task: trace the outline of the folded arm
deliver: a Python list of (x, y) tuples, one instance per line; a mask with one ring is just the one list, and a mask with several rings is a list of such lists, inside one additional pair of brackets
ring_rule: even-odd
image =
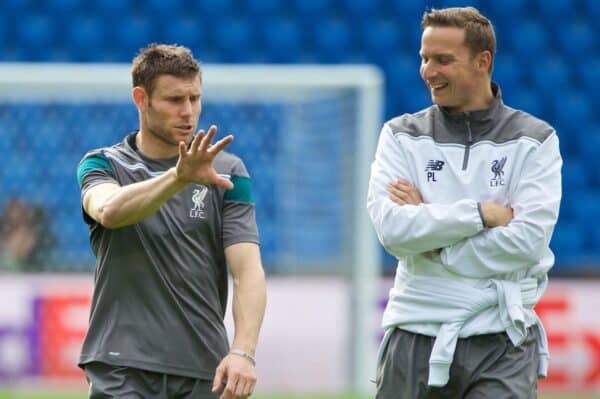
[(475, 236), (444, 248), (441, 252), (441, 260), (447, 268), (464, 276), (477, 278), (488, 277), (498, 274), (516, 272), (537, 265), (547, 251), (553, 230), (557, 220), (561, 195), (561, 168), (562, 162), (559, 151), (557, 135), (553, 134), (530, 154), (511, 200), (514, 211), (514, 217), (508, 225), (488, 229)]
[(410, 174), (403, 149), (388, 126), (384, 126), (381, 133), (374, 162), (372, 166), (367, 203), (367, 208), (372, 222), (380, 241), (387, 251), (396, 256), (412, 255), (442, 248), (453, 244), (467, 237), (471, 237), (484, 228), (476, 201), (468, 199), (461, 200), (450, 204), (427, 204), (423, 203), (416, 205), (409, 201), (402, 206), (391, 198), (390, 183), (398, 182), (400, 178), (410, 185)]

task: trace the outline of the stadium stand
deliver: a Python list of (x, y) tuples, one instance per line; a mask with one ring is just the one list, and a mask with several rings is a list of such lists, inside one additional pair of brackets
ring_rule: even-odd
[[(4, 0), (0, 9), (0, 62), (129, 62), (137, 49), (154, 40), (188, 45), (203, 62), (236, 63), (260, 62), (275, 63), (330, 63), (367, 62), (379, 65), (386, 74), (385, 118), (426, 107), (430, 101), (418, 75), (419, 21), (425, 7), (476, 5), (495, 22), (498, 34), (498, 54), (493, 77), (501, 86), (507, 103), (551, 122), (558, 129), (565, 163), (563, 185), (565, 194), (560, 219), (552, 244), (557, 258), (556, 274), (574, 274), (592, 269), (600, 273), (600, 225), (588, 222), (600, 216), (600, 168), (596, 167), (600, 145), (600, 73), (599, 34), (600, 2), (596, 0), (481, 0), (477, 1), (365, 0), (296, 0), (284, 3), (273, 0), (183, 0), (171, 1), (149, 0), (140, 4), (131, 0), (55, 0), (49, 3), (32, 0)], [(81, 219), (74, 170), (84, 151), (116, 141), (138, 119), (133, 105), (62, 105), (23, 103), (0, 105), (0, 204), (14, 194), (45, 204), (51, 215), (52, 228), (58, 239), (56, 267), (89, 268), (93, 259)], [(338, 229), (341, 217), (333, 199), (326, 202), (316, 215), (303, 212), (301, 202), (285, 196), (298, 191), (281, 190), (283, 180), (294, 179), (292, 168), (274, 168), (282, 162), (274, 149), (256, 148), (282, 139), (275, 136), (269, 142), (249, 139), (260, 131), (238, 135), (232, 149), (241, 154), (263, 154), (248, 158), (248, 168), (258, 177), (255, 189), (266, 265), (276, 258), (281, 258), (292, 244), (309, 258), (324, 259), (330, 255), (328, 246), (340, 239), (329, 230), (316, 227), (304, 234), (282, 230), (271, 221), (294, 207), (296, 216), (321, 221)], [(225, 130), (236, 131), (236, 118), (225, 104), (206, 107), (207, 120), (218, 120)], [(332, 157), (315, 155), (311, 161), (302, 163), (320, 179), (336, 179), (335, 174), (318, 173), (323, 169), (336, 171), (335, 165), (326, 164)], [(263, 110), (265, 124), (277, 129), (279, 110), (266, 104)], [(307, 136), (289, 146), (322, 145), (334, 152), (337, 142), (310, 142), (316, 138)], [(393, 268), (393, 260), (386, 256), (385, 270)], [(43, 170), (22, 166), (28, 164), (46, 165)], [(301, 184), (312, 184), (309, 178)]]

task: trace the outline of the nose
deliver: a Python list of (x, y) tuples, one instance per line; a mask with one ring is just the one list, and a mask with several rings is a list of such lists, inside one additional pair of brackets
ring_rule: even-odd
[(420, 69), (422, 78), (425, 80), (430, 80), (436, 76), (437, 72), (436, 68), (429, 61), (427, 62), (423, 61), (421, 64), (421, 68)]
[(193, 109), (193, 105), (191, 100), (189, 99), (185, 99), (187, 100), (183, 101), (180, 112), (182, 116), (187, 116), (192, 115)]

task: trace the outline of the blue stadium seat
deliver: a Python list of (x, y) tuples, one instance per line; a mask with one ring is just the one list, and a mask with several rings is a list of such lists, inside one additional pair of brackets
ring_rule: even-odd
[(440, 8), (441, 7), (445, 8), (448, 7), (463, 7), (472, 6), (478, 8), (480, 8), (479, 2), (476, 0), (441, 0)]
[(416, 21), (419, 25), (423, 14), (428, 8), (428, 4), (427, 4), (421, 0), (390, 0), (390, 8), (392, 13), (393, 13), (392, 17), (401, 18), (406, 21)]
[(2, 14), (6, 16), (8, 20), (13, 20), (25, 17), (24, 16), (34, 12), (33, 0), (4, 0), (2, 3)]
[(346, 13), (346, 17), (350, 20), (357, 20), (355, 19), (363, 20), (371, 17), (383, 8), (383, 0), (372, 0), (368, 1), (360, 0), (345, 0), (342, 4), (343, 9)]
[[(572, 197), (573, 203), (573, 209), (576, 219), (587, 233), (597, 224), (594, 222), (600, 218), (600, 200), (600, 191), (595, 191), (589, 190), (580, 193), (580, 195)], [(590, 221), (595, 221), (591, 223)]]
[(525, 73), (523, 66), (515, 59), (515, 57), (509, 54), (502, 54), (494, 60), (494, 68), (492, 77), (494, 81), (498, 83), (503, 91), (510, 92), (515, 88), (519, 87), (524, 83)]
[[(7, 42), (9, 37), (14, 37), (12, 34), (12, 28), (11, 19), (4, 14), (5, 13), (0, 13), (0, 44), (3, 44), (3, 42)], [(0, 45), (0, 62), (2, 59), (2, 51), (1, 47), (5, 47)]]
[(592, 231), (589, 238), (590, 245), (589, 250), (585, 253), (590, 256), (595, 257), (596, 261), (598, 264), (597, 260), (600, 259), (600, 226), (596, 225), (594, 229)]
[(386, 80), (388, 88), (387, 93), (388, 95), (386, 103), (389, 108), (388, 116), (394, 116), (408, 112), (415, 112), (427, 106), (431, 105), (431, 97), (426, 87), (419, 74), (420, 61), (417, 55), (402, 53), (390, 58), (384, 66), (384, 71), (386, 75)]
[(540, 54), (545, 54), (548, 50), (547, 45), (549, 42), (548, 33), (545, 28), (541, 23), (534, 20), (526, 20), (524, 22), (514, 25), (509, 32), (511, 43), (511, 47), (514, 53), (515, 57), (519, 60), (521, 64), (531, 62), (532, 64), (536, 62)]
[(597, 21), (600, 17), (600, 3), (596, 0), (582, 0), (582, 11), (590, 20), (591, 21)]
[(594, 28), (586, 21), (577, 20), (569, 22), (561, 22), (556, 32), (557, 38), (558, 49), (563, 56), (567, 58), (579, 59), (583, 54), (587, 55), (592, 54), (597, 51), (598, 41), (598, 27)]
[(304, 34), (299, 21), (286, 17), (273, 19), (271, 23), (261, 24), (260, 29), (261, 41), (263, 45), (273, 62), (291, 62), (296, 57), (303, 45), (304, 41)]
[(112, 16), (110, 17), (126, 20), (123, 16), (128, 15), (132, 7), (133, 0), (90, 0), (88, 3), (88, 9), (95, 15)]
[(578, 135), (578, 143), (582, 161), (587, 169), (587, 171), (593, 187), (600, 190), (600, 170), (595, 165), (597, 164), (600, 153), (600, 124), (595, 124), (586, 129), (580, 129), (577, 124), (571, 134)]
[(571, 132), (571, 134), (580, 134), (591, 128), (592, 124), (592, 115), (593, 109), (585, 94), (576, 90), (562, 89), (561, 96), (553, 98), (553, 103), (552, 112), (550, 120), (559, 128)]
[[(160, 16), (160, 19), (168, 19), (173, 18), (181, 14), (185, 13), (186, 9), (183, 0), (171, 0), (167, 1), (161, 0), (144, 0), (143, 5), (146, 15), (153, 15)], [(158, 18), (151, 18), (156, 23)], [(169, 21), (168, 24), (173, 24), (173, 21)]]
[(535, 69), (530, 71), (533, 84), (535, 85), (537, 92), (549, 98), (556, 93), (561, 93), (570, 89), (571, 83), (569, 66), (562, 57), (552, 56), (540, 58)]
[(501, 1), (489, 1), (485, 4), (489, 7), (491, 13), (490, 17), (492, 18), (494, 24), (503, 22), (508, 24), (512, 21), (515, 16), (521, 16), (527, 13), (528, 5), (529, 0), (505, 0)]
[[(589, 166), (583, 159), (571, 157), (568, 162), (564, 162), (562, 170), (562, 181), (563, 191), (572, 191), (578, 193), (586, 191), (592, 184), (591, 180)], [(561, 154), (564, 159), (568, 159), (562, 148), (562, 144), (565, 140), (561, 140)]]
[(230, 17), (220, 22), (216, 27), (216, 42), (217, 48), (220, 52), (225, 62), (239, 62), (248, 58), (253, 46), (255, 42), (253, 35), (255, 33), (251, 25), (247, 19), (236, 17)]
[(550, 27), (554, 25), (559, 26), (564, 25), (564, 21), (573, 18), (576, 14), (576, 2), (572, 0), (554, 0), (550, 1), (544, 0), (535, 0), (533, 6), (536, 11), (541, 17), (541, 19), (547, 22)]
[(320, 58), (325, 62), (336, 62), (344, 58), (352, 44), (351, 30), (347, 20), (339, 18), (324, 19), (315, 25), (314, 35), (315, 49)]
[(401, 35), (400, 29), (396, 20), (392, 18), (384, 17), (376, 17), (367, 20), (365, 23), (361, 24), (361, 34), (363, 51), (370, 56), (371, 59), (379, 64), (384, 62), (400, 51)]
[(204, 0), (200, 1), (193, 1), (185, 3), (190, 9), (186, 9), (188, 16), (193, 16), (209, 23), (216, 21), (222, 22), (217, 19), (220, 18), (226, 18), (232, 15), (236, 9), (233, 0)]
[(313, 20), (316, 18), (323, 18), (323, 16), (329, 15), (332, 4), (332, 0), (293, 0), (294, 10), (302, 17), (304, 22), (308, 25)]
[(45, 0), (47, 1), (42, 1), (38, 7), (40, 11), (56, 20), (73, 20), (77, 18), (81, 10), (84, 5), (81, 1), (77, 0)]
[(591, 104), (596, 104), (595, 108), (598, 108), (597, 104), (600, 104), (600, 75), (598, 72), (600, 69), (600, 54), (591, 57), (591, 59), (581, 62), (576, 65), (577, 76), (579, 79), (579, 85), (585, 93)]
[(80, 55), (80, 56), (88, 53), (90, 57), (94, 56), (94, 50), (105, 45), (104, 44), (110, 41), (105, 30), (105, 26), (106, 22), (95, 16), (89, 15), (81, 15), (67, 26), (68, 40), (72, 50)]
[(268, 20), (280, 13), (280, 2), (276, 0), (247, 0), (243, 2), (246, 14), (254, 16), (259, 16)]
[(47, 16), (40, 14), (26, 14), (17, 20), (16, 31), (18, 44), (34, 51), (42, 50), (44, 47), (52, 44), (55, 37), (57, 28), (55, 23), (57, 23)]
[(130, 52), (130, 58), (132, 58), (139, 49), (144, 47), (150, 43), (156, 41), (156, 35), (160, 32), (156, 32), (156, 28), (149, 19), (143, 16), (134, 16), (132, 15), (127, 18), (127, 23), (119, 24), (115, 28), (116, 34), (114, 39), (119, 42), (119, 46), (125, 50)]
[(543, 98), (537, 94), (535, 89), (524, 86), (522, 87), (514, 87), (510, 90), (503, 90), (503, 97), (506, 104), (514, 108), (516, 108), (538, 117), (543, 117), (545, 110)]
[(556, 257), (557, 268), (564, 264), (568, 264), (582, 256), (584, 252), (586, 238), (585, 233), (580, 227), (578, 223), (563, 222), (559, 220), (552, 237), (550, 246)]
[(496, 33), (500, 33), (497, 38), (498, 42), (505, 34), (506, 36), (514, 25), (514, 21), (516, 14), (524, 18), (527, 14), (527, 4), (528, 0), (505, 0), (501, 1), (490, 1), (486, 2), (486, 5), (489, 10), (489, 16), (496, 29)]
[(201, 60), (204, 61), (203, 55), (202, 51), (196, 54), (196, 50), (197, 47), (204, 49), (211, 46), (211, 44), (214, 40), (211, 34), (212, 29), (208, 29), (204, 24), (198, 23), (198, 20), (191, 16), (185, 15), (176, 17), (172, 20), (165, 21), (164, 28), (164, 39), (167, 43), (183, 45), (193, 47), (194, 55)]

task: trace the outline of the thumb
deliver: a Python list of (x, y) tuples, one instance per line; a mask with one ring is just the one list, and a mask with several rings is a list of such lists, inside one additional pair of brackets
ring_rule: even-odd
[(216, 370), (215, 376), (213, 381), (212, 392), (217, 392), (222, 385), (223, 384), (223, 380), (225, 376), (225, 368), (221, 366), (218, 366)]

